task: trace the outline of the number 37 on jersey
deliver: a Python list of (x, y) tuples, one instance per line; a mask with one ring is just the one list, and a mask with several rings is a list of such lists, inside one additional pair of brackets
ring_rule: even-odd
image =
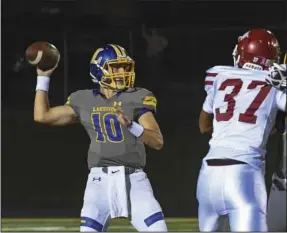
[[(276, 96), (277, 90), (266, 84), (265, 79), (266, 73), (262, 72), (260, 73), (252, 71), (244, 71), (239, 75), (233, 74), (234, 70), (230, 72), (224, 72), (224, 74), (212, 73), (207, 73), (205, 84), (205, 89), (207, 92), (207, 96), (203, 106), (203, 110), (209, 113), (213, 113), (216, 121), (219, 122), (236, 121), (251, 124), (255, 124), (257, 123), (260, 112), (267, 116), (273, 108), (274, 103), (278, 102), (278, 98)], [(281, 98), (281, 103), (277, 103), (276, 108), (285, 111), (286, 100)], [(237, 68), (236, 72), (240, 73)]]
[[(246, 102), (251, 102), (244, 112), (239, 113), (238, 121), (252, 124), (256, 124), (257, 118), (255, 114), (260, 107), (270, 91), (271, 86), (267, 86), (264, 81), (260, 81), (253, 80), (247, 87), (246, 95), (249, 90), (257, 89), (257, 95), (252, 95), (252, 99), (246, 97), (242, 99), (242, 103), (246, 106)], [(231, 93), (225, 94), (223, 100), (227, 105), (225, 112), (221, 111), (219, 107), (215, 109), (215, 117), (217, 121), (229, 121), (233, 117), (236, 105), (236, 101), (235, 97), (239, 94), (244, 82), (240, 79), (227, 79), (223, 82), (222, 82), (218, 90), (219, 91), (224, 91), (231, 87)]]

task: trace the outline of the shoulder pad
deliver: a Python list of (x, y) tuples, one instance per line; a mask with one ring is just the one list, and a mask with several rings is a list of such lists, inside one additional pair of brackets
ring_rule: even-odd
[(71, 99), (73, 99), (73, 101), (74, 101), (79, 98), (81, 98), (81, 97), (86, 95), (86, 94), (91, 92), (93, 90), (78, 90), (76, 91), (71, 93), (68, 98), (67, 101), (67, 103), (66, 104), (71, 102)]
[(124, 91), (126, 93), (131, 93), (136, 92), (144, 88), (136, 87), (135, 87), (133, 88), (129, 88)]
[(138, 87), (134, 87), (136, 88), (130, 88), (125, 91), (127, 93), (134, 93), (136, 92), (141, 95), (146, 95), (152, 92), (144, 88)]
[(85, 94), (92, 92), (90, 91), (94, 91), (91, 89), (87, 89), (83, 90), (78, 90), (72, 93), (71, 94), (71, 95), (78, 96), (87, 95)]
[(215, 66), (213, 67), (212, 67), (206, 70), (206, 76), (211, 76), (215, 77), (218, 73), (234, 70), (238, 69), (237, 68), (232, 66)]

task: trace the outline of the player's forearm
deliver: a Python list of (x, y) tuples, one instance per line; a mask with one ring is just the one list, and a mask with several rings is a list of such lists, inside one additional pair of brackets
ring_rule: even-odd
[(207, 120), (202, 121), (204, 120), (200, 120), (199, 126), (200, 130), (201, 133), (203, 134), (207, 133), (208, 134), (212, 134), (213, 130), (213, 128), (212, 121), (209, 119), (205, 119)]
[(38, 90), (40, 91), (36, 91), (34, 106), (34, 120), (37, 122), (44, 122), (46, 117), (45, 117), (47, 113), (48, 113), (50, 108), (48, 100), (48, 93), (45, 91)]
[(202, 126), (201, 124), (200, 128), (200, 132), (203, 134), (212, 134), (213, 130), (213, 127), (211, 126)]
[(144, 143), (145, 144), (154, 149), (159, 150), (163, 147), (163, 138), (161, 133), (159, 129), (149, 129), (144, 127), (144, 126), (133, 121), (127, 126), (127, 127), (130, 132), (131, 133), (138, 138), (141, 138)]
[(163, 138), (161, 132), (157, 130), (144, 129), (142, 137), (143, 142), (150, 147), (154, 149), (159, 150), (163, 147), (164, 141), (163, 143)]
[(203, 134), (207, 133), (208, 134), (212, 134), (213, 130), (213, 119), (212, 115), (208, 113), (203, 110), (202, 110), (200, 114), (199, 120), (199, 124), (200, 132)]

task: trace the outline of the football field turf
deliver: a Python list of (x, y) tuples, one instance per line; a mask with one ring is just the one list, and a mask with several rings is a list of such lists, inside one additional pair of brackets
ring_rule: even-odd
[[(16, 232), (27, 231), (29, 232), (34, 231), (38, 232), (43, 231), (51, 232), (52, 231), (58, 232), (59, 231), (79, 231), (79, 224), (80, 220), (72, 218), (47, 218), (43, 219), (31, 218), (23, 219), (3, 218), (1, 226), (1, 232), (13, 231)], [(168, 227), (168, 231), (198, 231), (197, 219), (193, 218), (166, 218), (167, 223)], [(127, 231), (130, 232), (137, 232), (131, 225), (128, 220), (124, 219), (116, 219), (111, 222), (108, 231), (115, 232)]]

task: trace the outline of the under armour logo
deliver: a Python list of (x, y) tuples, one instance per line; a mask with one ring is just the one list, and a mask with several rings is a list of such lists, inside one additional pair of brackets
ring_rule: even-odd
[(101, 181), (101, 177), (95, 178), (94, 176), (92, 181), (97, 181), (95, 180)]
[(121, 101), (117, 102), (115, 101), (113, 105), (115, 107), (119, 106), (120, 108), (122, 106), (122, 102)]

